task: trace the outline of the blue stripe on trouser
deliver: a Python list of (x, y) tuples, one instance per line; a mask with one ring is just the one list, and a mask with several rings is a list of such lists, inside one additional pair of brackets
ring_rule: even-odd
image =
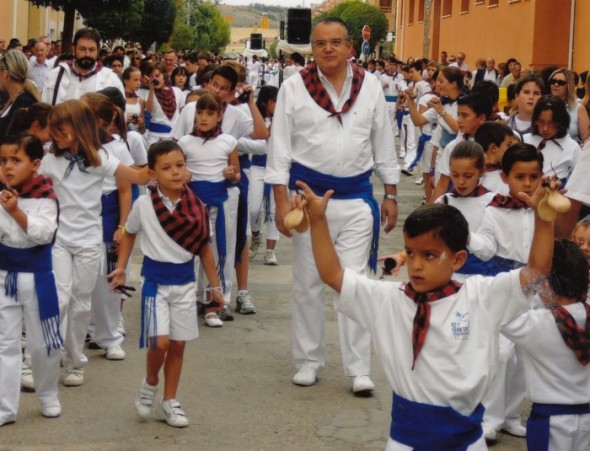
[(419, 162), (421, 158), (425, 148), (426, 143), (433, 137), (429, 135), (421, 134), (418, 141), (417, 151), (416, 156), (414, 160), (410, 165), (408, 168), (408, 171), (412, 171), (414, 168)]

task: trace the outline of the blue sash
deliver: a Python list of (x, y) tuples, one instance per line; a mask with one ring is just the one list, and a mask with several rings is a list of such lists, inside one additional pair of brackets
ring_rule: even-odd
[(488, 274), (486, 275), (494, 276), (500, 273), (512, 271), (512, 270), (524, 267), (525, 265), (524, 263), (509, 259), (497, 256), (495, 256), (490, 260), (488, 262)]
[(469, 253), (467, 259), (465, 263), (460, 269), (456, 271), (458, 274), (469, 275), (495, 275), (493, 273), (495, 269), (494, 260), (484, 261), (480, 259), (473, 254)]
[(239, 155), (240, 171), (241, 176), (240, 181), (237, 185), (239, 189), (239, 198), (237, 220), (237, 233), (235, 255), (235, 262), (237, 263), (241, 262), (241, 254), (247, 242), (247, 228), (249, 212), (248, 207), (248, 201), (249, 179), (244, 170), (250, 168), (251, 164), (248, 153), (240, 156)]
[(327, 190), (334, 189), (333, 199), (362, 199), (368, 204), (371, 210), (373, 218), (373, 234), (369, 258), (369, 266), (372, 271), (376, 273), (379, 236), (379, 229), (380, 213), (378, 204), (373, 195), (373, 189), (370, 180), (371, 170), (359, 175), (350, 177), (337, 177), (320, 173), (295, 162), (292, 162), (290, 176), (289, 189), (296, 190), (299, 188), (294, 184), (297, 180), (305, 182), (316, 194), (322, 196)]
[[(269, 222), (272, 220), (271, 215), (271, 191), (272, 187), (271, 184), (264, 183), (263, 193), (264, 211), (264, 222)], [(252, 155), (252, 165), (260, 167), (266, 167), (267, 161), (267, 155), (266, 154), (262, 155)]]
[(262, 154), (264, 155), (254, 155), (252, 156), (251, 165), (261, 167), (266, 167), (267, 161), (267, 154)]
[(419, 162), (422, 156), (423, 152), (424, 151), (426, 142), (431, 141), (429, 140), (433, 137), (430, 135), (421, 134), (419, 137), (416, 156), (414, 160), (408, 168), (408, 171), (410, 171), (410, 173)]
[(42, 245), (23, 249), (9, 247), (0, 243), (0, 270), (7, 271), (5, 283), (5, 295), (14, 298), (16, 303), (18, 294), (17, 289), (17, 276), (19, 272), (34, 273), (35, 292), (37, 296), (40, 320), (48, 356), (52, 349), (57, 350), (63, 348), (63, 341), (59, 329), (59, 304), (55, 280), (52, 268), (51, 244)]
[(215, 225), (215, 234), (217, 246), (218, 261), (217, 266), (217, 272), (224, 290), (225, 290), (225, 284), (224, 269), (227, 252), (226, 221), (225, 222), (224, 202), (228, 199), (227, 182), (194, 181), (189, 183), (189, 186), (193, 191), (206, 205), (208, 210), (213, 206), (217, 207), (217, 215)]
[(457, 134), (453, 134), (449, 132), (443, 127), (442, 128), (441, 126), (442, 130), (441, 136), (439, 142), (439, 148), (441, 152), (446, 146), (447, 145), (457, 137)]
[(385, 101), (388, 102), (396, 102), (397, 100), (397, 96), (391, 96), (385, 95)]
[(390, 437), (394, 440), (408, 446), (412, 447), (414, 451), (430, 451), (434, 450), (457, 451), (464, 451), (484, 434), (481, 425), (485, 409), (480, 403), (470, 416), (465, 416), (450, 407), (437, 406), (410, 401), (393, 393), (392, 420), (390, 431)]
[(537, 451), (549, 451), (550, 423), (550, 417), (560, 415), (581, 415), (590, 413), (590, 404), (567, 405), (563, 404), (547, 404), (533, 403), (531, 412), (527, 422), (527, 449)]
[[(113, 241), (113, 237), (118, 227), (120, 214), (118, 191), (116, 190), (107, 195), (102, 195), (101, 199), (102, 209), (101, 215), (102, 219), (103, 237), (103, 242), (105, 245), (107, 253), (109, 252), (114, 243)], [(110, 274), (116, 267), (116, 261), (110, 261), (107, 257), (107, 274)]]
[(153, 345), (155, 348), (157, 340), (156, 299), (158, 285), (183, 285), (195, 281), (194, 261), (194, 257), (185, 263), (178, 264), (165, 262), (160, 262), (144, 256), (141, 274), (144, 278), (141, 296), (142, 301), (141, 310), (141, 328), (139, 345), (141, 349), (147, 346), (148, 335), (151, 321), (153, 321), (154, 327), (154, 335), (155, 339)]
[(150, 132), (166, 134), (171, 133), (172, 129), (170, 126), (163, 124), (151, 122), (150, 123), (148, 128)]

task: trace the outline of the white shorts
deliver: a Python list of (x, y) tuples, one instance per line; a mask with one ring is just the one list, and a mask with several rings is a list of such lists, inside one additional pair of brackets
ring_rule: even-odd
[[(196, 339), (199, 335), (196, 306), (196, 284), (193, 282), (183, 285), (158, 285), (156, 300), (156, 321), (150, 323), (148, 334), (149, 337), (160, 336), (169, 336), (169, 340), (180, 341), (188, 341)], [(146, 310), (146, 318), (152, 318), (151, 305), (148, 303)]]
[(421, 158), (419, 162), (419, 166), (421, 173), (430, 173), (431, 162), (433, 150), (433, 146), (429, 140), (425, 144), (424, 150), (422, 154)]

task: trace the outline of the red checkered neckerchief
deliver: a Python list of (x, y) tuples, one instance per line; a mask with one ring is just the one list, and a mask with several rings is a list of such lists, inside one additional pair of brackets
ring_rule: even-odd
[(501, 169), (500, 165), (491, 163), (486, 163), (484, 166), (484, 171), (487, 172), (494, 172), (500, 170), (502, 170)]
[(203, 138), (204, 142), (202, 143), (206, 143), (209, 139), (214, 139), (219, 136), (222, 132), (221, 127), (221, 123), (218, 123), (217, 126), (210, 130), (206, 132), (203, 132), (199, 130), (199, 129), (195, 127), (194, 131), (192, 134), (195, 136)]
[(586, 311), (586, 320), (585, 329), (578, 327), (575, 320), (565, 307), (557, 305), (550, 308), (553, 315), (560, 333), (566, 345), (572, 350), (582, 366), (586, 366), (590, 361), (590, 305), (583, 303)]
[(538, 152), (541, 152), (546, 146), (547, 142), (553, 141), (562, 151), (563, 149), (563, 147), (554, 139), (547, 139), (543, 138), (539, 143), (536, 148)]
[(34, 199), (47, 198), (52, 199), (57, 201), (57, 196), (53, 189), (52, 182), (50, 178), (45, 177), (41, 175), (38, 175), (33, 177), (31, 181), (23, 186), (19, 194), (20, 197), (25, 198), (30, 198)]
[(97, 62), (94, 68), (89, 72), (85, 74), (81, 74), (78, 69), (74, 63), (71, 64), (71, 69), (72, 73), (78, 77), (80, 82), (81, 81), (87, 79), (95, 75), (103, 69), (103, 66), (101, 62)]
[(155, 94), (158, 101), (167, 118), (171, 120), (176, 112), (177, 108), (176, 98), (173, 89), (168, 86), (163, 87), (163, 88), (155, 90)]
[(157, 217), (160, 224), (168, 236), (181, 247), (194, 255), (198, 255), (203, 246), (209, 241), (210, 233), (209, 215), (205, 206), (192, 190), (185, 187), (182, 193), (180, 201), (172, 212), (170, 212), (160, 195), (156, 186), (149, 186), (152, 203)]
[(134, 98), (138, 98), (138, 96), (135, 92), (131, 92), (125, 91), (125, 98), (127, 99)]
[(462, 195), (457, 191), (456, 187), (453, 188), (450, 193), (456, 197), (479, 197), (489, 192), (486, 188), (481, 185), (478, 185), (472, 192), (466, 195)]
[(331, 113), (328, 117), (335, 116), (342, 126), (342, 120), (341, 115), (347, 112), (352, 106), (357, 98), (362, 86), (365, 74), (364, 69), (352, 63), (353, 80), (349, 99), (344, 104), (341, 111), (336, 111), (325, 88), (319, 78), (318, 68), (315, 62), (311, 67), (304, 69), (300, 72), (307, 91), (314, 101), (323, 109)]
[(488, 205), (488, 206), (500, 208), (511, 209), (525, 209), (530, 207), (526, 203), (516, 198), (509, 196), (505, 196), (500, 194), (496, 194), (492, 200)]
[(417, 310), (414, 318), (412, 334), (413, 358), (412, 370), (414, 370), (415, 364), (419, 354), (424, 344), (430, 323), (430, 318), (431, 308), (429, 303), (445, 298), (457, 293), (463, 285), (461, 283), (451, 280), (444, 287), (425, 293), (419, 293), (414, 290), (410, 283), (404, 284), (403, 289), (404, 293), (417, 304)]

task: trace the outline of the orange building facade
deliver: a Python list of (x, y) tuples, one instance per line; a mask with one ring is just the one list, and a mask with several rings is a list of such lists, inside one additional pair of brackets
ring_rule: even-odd
[[(462, 52), (466, 54), (466, 62), (472, 70), (478, 58), (494, 57), (497, 63), (514, 56), (524, 67), (537, 70), (549, 65), (557, 65), (579, 71), (590, 69), (590, 49), (585, 38), (585, 26), (590, 22), (590, 1), (581, 0), (397, 0), (396, 39), (396, 55), (403, 60), (409, 57), (425, 57), (438, 61), (443, 50), (452, 55)], [(423, 54), (425, 37), (430, 41), (427, 54)], [(431, 4), (429, 21), (427, 3)]]

